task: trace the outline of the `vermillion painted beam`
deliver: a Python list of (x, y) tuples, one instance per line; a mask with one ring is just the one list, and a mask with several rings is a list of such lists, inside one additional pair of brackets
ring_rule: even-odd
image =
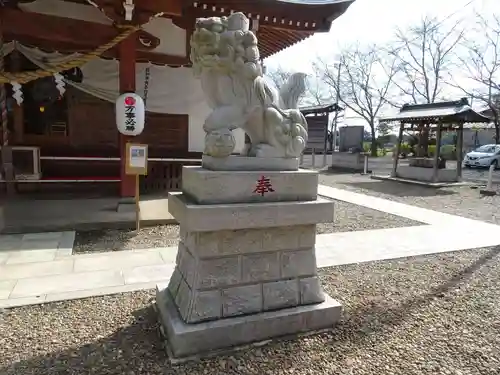
[[(135, 46), (137, 42), (137, 34), (136, 32), (120, 43), (119, 48), (120, 55), (119, 74), (119, 85), (120, 93), (135, 92), (136, 86), (136, 65)], [(126, 144), (133, 141), (133, 137), (131, 137), (120, 134), (119, 136), (120, 152), (120, 175), (121, 179), (120, 188), (120, 196), (123, 198), (128, 198), (135, 197), (135, 176), (126, 174)]]
[(160, 13), (164, 13), (165, 15), (180, 16), (183, 14), (183, 0), (168, 0), (164, 1), (152, 0), (136, 0), (136, 4), (138, 13), (145, 11), (154, 14)]
[[(59, 44), (74, 48), (74, 50), (89, 50), (94, 49), (103, 44), (107, 43), (120, 33), (120, 30), (112, 26), (85, 21), (21, 11), (13, 9), (4, 9), (2, 28), (5, 38), (9, 40), (17, 40), (21, 42), (25, 40), (51, 43), (55, 45)], [(152, 49), (159, 44), (158, 38), (142, 30), (140, 36), (152, 41)], [(145, 48), (136, 38), (134, 47), (139, 50), (147, 51), (151, 48)]]
[[(142, 13), (148, 13), (152, 15), (159, 13), (163, 13), (166, 15), (178, 16), (182, 15), (183, 7), (183, 0), (134, 0), (134, 11), (138, 16)], [(93, 1), (99, 8), (106, 9), (117, 9), (121, 7), (123, 0), (95, 0)], [(81, 3), (81, 0), (68, 0), (72, 2)]]
[[(26, 12), (10, 9), (4, 9), (4, 23), (1, 28), (4, 32), (6, 41), (15, 40), (25, 45), (38, 47), (43, 50), (66, 52), (88, 52), (113, 39), (120, 31), (114, 27), (106, 25), (84, 21)], [(151, 52), (152, 49), (159, 45), (160, 40), (151, 34), (141, 30), (138, 35), (151, 41), (151, 47), (146, 47), (136, 39), (135, 45), (137, 50), (136, 59), (141, 62), (150, 62), (160, 65), (189, 65), (189, 57), (176, 56)], [(114, 47), (102, 56), (108, 58), (120, 58), (118, 47)], [(82, 30), (85, 30), (85, 36), (82, 38)]]

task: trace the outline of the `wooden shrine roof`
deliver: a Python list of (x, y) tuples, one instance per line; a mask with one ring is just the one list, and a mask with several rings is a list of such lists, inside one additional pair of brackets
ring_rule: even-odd
[(435, 124), (439, 123), (444, 124), (482, 123), (488, 123), (490, 120), (485, 116), (473, 110), (470, 106), (466, 98), (460, 100), (426, 104), (418, 104), (414, 105), (406, 104), (402, 106), (399, 113), (395, 115), (379, 119), (380, 123), (395, 122), (399, 122), (405, 124)]
[[(132, 23), (142, 24), (155, 14), (162, 13), (161, 17), (170, 18), (175, 25), (189, 32), (194, 28), (195, 18), (228, 15), (232, 12), (241, 11), (251, 19), (258, 38), (262, 58), (268, 57), (290, 46), (307, 38), (316, 32), (324, 32), (330, 30), (331, 22), (343, 14), (355, 0), (213, 0), (205, 1), (183, 0), (133, 0), (135, 8)], [(4, 10), (2, 30), (7, 41), (13, 40), (48, 51), (75, 52), (84, 52), (92, 50), (109, 41), (120, 32), (112, 23), (125, 23), (124, 16), (123, 0), (93, 0), (92, 2), (110, 20), (109, 24), (98, 23), (48, 14), (21, 11), (15, 6)], [(141, 39), (149, 41), (151, 45), (137, 44), (137, 60), (160, 64), (179, 65), (189, 64), (189, 35), (186, 42), (186, 56), (182, 57), (159, 54), (151, 51), (162, 42), (153, 35), (141, 30)], [(75, 3), (92, 7), (87, 0), (64, 0), (68, 3)], [(117, 49), (112, 49), (102, 57), (117, 58)], [(10, 5), (18, 2), (10, 0)], [(20, 3), (33, 3), (24, 0)]]
[(203, 1), (183, 0), (193, 5), (191, 11), (196, 17), (200, 17), (228, 15), (232, 12), (239, 11), (244, 13), (252, 20), (258, 19), (258, 29), (256, 33), (259, 41), (259, 46), (262, 58), (266, 58), (307, 38), (317, 32), (326, 32), (330, 30), (332, 22), (343, 14), (355, 0), (213, 0)]

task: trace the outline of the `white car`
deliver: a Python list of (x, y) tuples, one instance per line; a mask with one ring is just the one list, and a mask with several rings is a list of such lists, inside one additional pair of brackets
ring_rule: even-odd
[(494, 165), (497, 169), (500, 165), (500, 145), (488, 144), (479, 147), (475, 150), (471, 152), (467, 153), (464, 159), (464, 163), (465, 167), (488, 167)]

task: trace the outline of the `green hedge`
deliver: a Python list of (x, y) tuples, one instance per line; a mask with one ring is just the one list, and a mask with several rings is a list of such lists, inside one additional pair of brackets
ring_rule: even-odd
[(428, 155), (430, 156), (434, 156), (436, 149), (436, 145), (429, 145), (428, 148)]
[[(440, 151), (440, 155), (448, 160), (456, 160), (456, 147), (453, 145), (442, 145)], [(414, 150), (410, 144), (406, 143), (402, 143), (400, 147), (400, 154), (404, 154), (408, 155), (410, 153), (414, 152)], [(436, 145), (428, 145), (428, 154), (431, 158), (435, 153), (436, 149)], [(392, 151), (395, 153), (397, 148), (395, 146)]]
[(440, 155), (447, 160), (456, 160), (456, 147), (453, 145), (442, 145), (440, 149)]
[[(400, 154), (408, 154), (412, 152), (413, 152), (412, 149), (411, 145), (410, 145), (407, 143), (401, 143), (400, 148)], [(392, 150), (393, 154), (397, 153), (396, 152), (396, 146), (394, 146)]]

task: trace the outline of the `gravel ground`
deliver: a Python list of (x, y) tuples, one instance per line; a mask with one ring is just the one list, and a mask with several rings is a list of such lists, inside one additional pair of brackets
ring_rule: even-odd
[(138, 292), (5, 310), (0, 316), (0, 373), (4, 375), (89, 374), (109, 375), (222, 374), (291, 374), (420, 375), (424, 374), (471, 375), (496, 375), (500, 373), (500, 261), (500, 248), (495, 248), (335, 267), (321, 270), (322, 281), (328, 293), (341, 301), (345, 308), (341, 323), (331, 332), (249, 350), (224, 357), (173, 367), (169, 365), (157, 333), (156, 316), (150, 308), (153, 291)]
[(158, 226), (148, 227), (140, 229), (138, 234), (135, 230), (105, 230), (83, 231), (77, 231), (73, 248), (73, 253), (80, 253), (127, 250), (132, 249), (138, 249), (175, 246), (179, 240), (179, 225), (160, 225)]
[[(320, 183), (338, 188), (400, 202), (433, 210), (493, 223), (500, 224), (500, 195), (490, 197), (481, 197), (478, 189), (473, 189), (469, 186), (436, 189), (389, 181), (372, 180), (369, 176), (362, 176), (358, 174), (338, 174), (323, 171), (320, 175)], [(494, 186), (500, 194), (500, 185)]]
[[(141, 229), (138, 234), (134, 231), (126, 230), (101, 230), (82, 232), (77, 232), (73, 249), (73, 253), (81, 253), (111, 251), (119, 251), (123, 250), (173, 246), (177, 245), (179, 237), (179, 225), (161, 225)], [(420, 225), (420, 223), (400, 217), (384, 213), (348, 203), (335, 200), (334, 223), (317, 224), (317, 234), (377, 229), (402, 227)]]
[(414, 226), (423, 224), (412, 220), (374, 210), (350, 203), (339, 201), (335, 201), (334, 216), (334, 223), (320, 224), (317, 227), (317, 233), (323, 233), (344, 232), (391, 228)]

